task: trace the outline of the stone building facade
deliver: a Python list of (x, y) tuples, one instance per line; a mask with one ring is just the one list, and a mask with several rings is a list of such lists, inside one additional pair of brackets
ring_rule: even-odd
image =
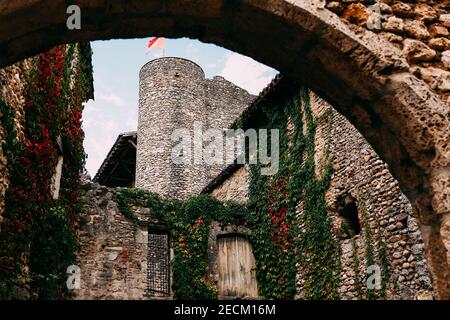
[(340, 1), (326, 0), (326, 8), (332, 11), (347, 21), (364, 28), (371, 26), (371, 30), (377, 33), (383, 38), (402, 51), (411, 66), (411, 72), (424, 81), (450, 105), (450, 47), (450, 41), (449, 36), (450, 18), (448, 1), (416, 1), (412, 0), (400, 1), (389, 0), (375, 1)]
[[(401, 192), (397, 182), (389, 172), (388, 168), (358, 131), (326, 102), (310, 91), (311, 110), (314, 118), (320, 120), (316, 129), (314, 159), (318, 178), (322, 174), (326, 156), (331, 158), (334, 172), (326, 196), (328, 214), (335, 226), (345, 226), (350, 228), (361, 221), (361, 210), (365, 211), (375, 257), (380, 255), (380, 243), (384, 244), (386, 248), (389, 273), (389, 284), (386, 291), (386, 299), (432, 299), (434, 294), (431, 276), (424, 253), (424, 246), (411, 204)], [(148, 299), (148, 264), (147, 248), (148, 231), (136, 226), (118, 211), (116, 195), (122, 188), (107, 188), (87, 181), (84, 201), (83, 220), (81, 231), (81, 251), (78, 260), (85, 275), (81, 289), (76, 294), (76, 298), (87, 299), (95, 298)], [(154, 142), (165, 138), (152, 139), (150, 134), (157, 134), (156, 129), (145, 117), (150, 116), (158, 102), (153, 80), (148, 80), (141, 74), (141, 100), (136, 171), (141, 180), (135, 187), (158, 192), (164, 196), (184, 198), (201, 192), (210, 194), (221, 201), (233, 201), (244, 204), (248, 202), (251, 179), (248, 165), (230, 164), (218, 172), (218, 168), (213, 168), (214, 176), (204, 167), (202, 175), (188, 166), (178, 173), (184, 177), (174, 177), (169, 173), (174, 172), (165, 161), (148, 163), (152, 156), (149, 141)], [(202, 107), (196, 111), (202, 114), (197, 116), (192, 110), (177, 111), (181, 122), (165, 119), (163, 125), (166, 135), (178, 125), (188, 126), (199, 119), (213, 125), (231, 124), (240, 109), (251, 120), (267, 98), (274, 105), (281, 104), (285, 97), (274, 94), (283, 86), (294, 88), (299, 84), (279, 76), (256, 100), (244, 107), (244, 101), (251, 98), (239, 89), (234, 93), (230, 90), (231, 85), (218, 78), (206, 82), (218, 90), (216, 85), (211, 84), (219, 81), (227, 94), (221, 100), (215, 93), (216, 102), (208, 102), (222, 112), (220, 103), (237, 101), (242, 104), (232, 108), (229, 116), (215, 116), (205, 120)], [(359, 276), (366, 274), (367, 234), (359, 229), (339, 238), (341, 268), (339, 292), (340, 299), (353, 299), (368, 298), (355, 286)], [(205, 81), (199, 69), (186, 61), (169, 59), (156, 60), (155, 74), (159, 67), (171, 70), (165, 79), (158, 78), (158, 82), (171, 81), (175, 84), (187, 77), (191, 86), (194, 81)], [(210, 230), (209, 248), (210, 266), (206, 272), (216, 285), (220, 282), (217, 261), (217, 235), (238, 234), (251, 239), (251, 233), (242, 226), (229, 226), (224, 229), (213, 223)], [(185, 94), (190, 103), (204, 105), (202, 90), (191, 88), (183, 94), (179, 93), (181, 89), (174, 85), (161, 91), (162, 96), (174, 94), (167, 102), (167, 108), (184, 105)], [(302, 270), (299, 265), (297, 277), (297, 298), (304, 299)], [(141, 219), (148, 219), (148, 208), (132, 207)], [(347, 217), (344, 210), (348, 204), (354, 205), (356, 216)], [(189, 190), (183, 195), (171, 187), (171, 183), (178, 188), (185, 188), (189, 184)], [(187, 67), (194, 67), (193, 75), (183, 75)], [(297, 214), (302, 217), (302, 204), (299, 202)], [(192, 112), (190, 121), (183, 112)], [(147, 72), (152, 63), (143, 68), (143, 73)], [(160, 111), (156, 118), (164, 117), (164, 112)], [(148, 94), (145, 89), (148, 84), (152, 88)], [(159, 165), (163, 165), (161, 171), (157, 171)], [(188, 184), (178, 183), (184, 179)], [(220, 119), (216, 122), (211, 121), (216, 117)], [(255, 115), (254, 126), (258, 126)], [(150, 148), (140, 152), (139, 148)], [(167, 254), (173, 258), (172, 250)], [(162, 154), (170, 154), (165, 150)]]
[(84, 188), (85, 192), (82, 199), (82, 215), (80, 219), (80, 227), (79, 236), (81, 247), (77, 259), (77, 265), (81, 267), (80, 289), (74, 291), (74, 298), (83, 300), (102, 299), (135, 300), (145, 299), (147, 294), (148, 230), (137, 227), (130, 221), (125, 218), (118, 208), (114, 190), (97, 184), (93, 184), (89, 181), (85, 181)]
[[(316, 175), (320, 175), (324, 166), (325, 151), (327, 142), (327, 133), (331, 125), (331, 140), (330, 149), (334, 172), (330, 186), (326, 193), (327, 209), (334, 225), (339, 226), (346, 219), (341, 215), (339, 200), (348, 195), (355, 200), (357, 207), (365, 206), (372, 237), (376, 238), (380, 233), (382, 241), (386, 243), (389, 258), (392, 286), (387, 293), (387, 299), (433, 299), (432, 281), (424, 253), (424, 246), (412, 207), (399, 188), (398, 183), (389, 172), (387, 166), (378, 156), (357, 130), (343, 116), (338, 113), (325, 101), (310, 91), (311, 109), (316, 120), (331, 110), (332, 116), (326, 121), (321, 121), (317, 128), (315, 144)], [(357, 235), (340, 239), (342, 268), (341, 275), (341, 285), (339, 291), (341, 299), (356, 299), (360, 298), (355, 285), (356, 279), (354, 264), (356, 255), (360, 262), (360, 272), (364, 275), (365, 253), (365, 234), (361, 231)], [(222, 201), (231, 200), (241, 202), (248, 201), (250, 179), (249, 166), (230, 166), (224, 178), (214, 181), (204, 190)], [(302, 272), (299, 268), (297, 298), (304, 298)], [(302, 216), (302, 205), (299, 203), (298, 215)]]
[(76, 226), (75, 209), (78, 197), (79, 175), (84, 169), (83, 131), (81, 127), (81, 117), (84, 103), (93, 97), (91, 50), (90, 43), (75, 43), (56, 47), (6, 68), (0, 70), (0, 299), (53, 299), (65, 297), (66, 293), (61, 290), (61, 274), (66, 277), (66, 269), (74, 258), (77, 239), (75, 233)]

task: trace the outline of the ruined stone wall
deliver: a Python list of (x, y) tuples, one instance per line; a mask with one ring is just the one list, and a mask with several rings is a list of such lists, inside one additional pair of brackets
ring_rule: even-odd
[[(203, 70), (197, 65), (191, 61), (179, 58), (162, 58), (151, 61), (142, 68), (140, 75), (140, 91), (137, 160), (136, 187), (157, 193), (165, 197), (183, 199), (199, 193), (211, 178), (225, 166), (221, 165), (206, 166), (202, 160), (201, 156), (194, 147), (195, 143), (201, 146), (202, 142), (194, 136), (194, 122), (202, 125), (203, 131), (212, 128), (218, 129), (227, 128), (232, 122), (248, 105), (253, 97), (244, 90), (237, 87), (219, 76), (209, 80), (205, 79)], [(181, 141), (171, 141), (172, 135), (175, 129), (185, 129), (191, 140), (191, 161), (186, 164), (175, 164), (171, 158), (173, 147)]]
[[(378, 253), (376, 240), (379, 232), (386, 245), (390, 267), (391, 282), (396, 284), (397, 288), (392, 287), (388, 288), (387, 297), (392, 298), (410, 298), (431, 296), (432, 288), (430, 275), (424, 253), (421, 235), (410, 203), (400, 190), (397, 182), (388, 171), (388, 166), (382, 162), (366, 141), (352, 125), (341, 115), (332, 109), (331, 130), (331, 150), (334, 172), (330, 187), (326, 194), (326, 200), (334, 225), (338, 226), (341, 222), (337, 208), (337, 199), (342, 195), (351, 194), (357, 201), (361, 219), (361, 212), (365, 207), (368, 222), (374, 243), (373, 247), (376, 255)], [(365, 236), (363, 231), (352, 239), (341, 240), (342, 254), (341, 258), (342, 270), (341, 274), (342, 284), (340, 291), (342, 299), (351, 299), (358, 298), (355, 285), (353, 240), (357, 247), (355, 251), (359, 258), (362, 270), (366, 267), (365, 262)], [(315, 143), (316, 155), (316, 165), (320, 168), (324, 166), (324, 161), (328, 129), (331, 121), (326, 120), (318, 123)], [(311, 93), (311, 109), (316, 119), (330, 109), (329, 104)]]
[[(349, 194), (358, 199), (364, 198), (364, 202), (358, 201), (359, 211), (365, 206), (373, 242), (373, 248), (377, 256), (377, 241), (379, 232), (386, 245), (391, 276), (386, 296), (391, 299), (433, 298), (431, 278), (424, 255), (424, 245), (411, 205), (399, 189), (398, 183), (389, 172), (387, 165), (383, 163), (359, 132), (341, 115), (336, 112), (328, 103), (311, 93), (311, 111), (318, 122), (316, 131), (315, 150), (316, 175), (320, 177), (327, 162), (326, 157), (327, 144), (330, 143), (330, 149), (334, 171), (330, 186), (326, 194), (328, 211), (334, 226), (339, 226), (342, 221), (339, 215), (337, 200), (341, 195)], [(365, 280), (366, 265), (365, 238), (364, 231), (350, 239), (340, 239), (342, 265), (340, 293), (341, 299), (356, 299), (360, 298), (355, 285), (356, 280), (354, 267), (355, 251), (360, 264), (359, 276)], [(220, 200), (234, 200), (243, 201), (248, 200), (248, 191), (250, 180), (248, 168), (242, 167), (212, 190), (211, 194)], [(302, 270), (299, 270), (297, 286), (297, 298), (303, 298)], [(298, 214), (302, 215), (302, 204), (298, 205)], [(356, 243), (357, 250), (353, 251), (353, 243)], [(330, 111), (329, 117), (323, 115)]]
[[(419, 78), (423, 80), (450, 105), (450, 41), (449, 37), (450, 19), (450, 1), (421, 0), (423, 1), (410, 0), (397, 1), (393, 0), (367, 0), (359, 1), (355, 0), (341, 1), (326, 0), (326, 7), (354, 25), (358, 25), (377, 33), (402, 51), (411, 66), (411, 72)], [(380, 15), (378, 15), (376, 5), (378, 5)], [(377, 18), (380, 24), (376, 26)]]
[[(81, 200), (82, 206), (79, 235), (80, 249), (77, 258), (77, 264), (80, 268), (80, 289), (72, 291), (74, 299), (114, 299), (137, 300), (146, 298), (147, 288), (147, 279), (148, 231), (134, 225), (132, 221), (126, 219), (118, 210), (114, 190), (97, 184), (87, 183), (84, 187), (84, 194)], [(137, 212), (143, 208), (136, 208)]]
[[(148, 270), (149, 255), (153, 254), (149, 248), (149, 230), (145, 227), (138, 226), (134, 221), (126, 217), (118, 208), (117, 194), (121, 192), (124, 188), (108, 188), (84, 179), (81, 201), (82, 206), (80, 218), (78, 235), (80, 247), (77, 257), (76, 265), (80, 268), (80, 288), (72, 291), (72, 298), (78, 300), (138, 300), (155, 299), (150, 297), (148, 289)], [(247, 237), (251, 234), (246, 227), (229, 225), (223, 226), (214, 221), (209, 227), (208, 248), (209, 265), (205, 271), (205, 274), (212, 284), (217, 286), (219, 279), (219, 255), (217, 243), (218, 236), (230, 234), (237, 234)], [(132, 206), (131, 209), (140, 221), (155, 227), (166, 228), (158, 220), (151, 218), (151, 209), (139, 206)], [(173, 244), (174, 239), (170, 239), (169, 261), (171, 266), (174, 258)], [(169, 285), (170, 289), (173, 282), (173, 271), (169, 270), (170, 276)], [(174, 296), (171, 289), (171, 295), (166, 297), (158, 297), (158, 299), (170, 299)], [(253, 269), (253, 264), (249, 269)]]

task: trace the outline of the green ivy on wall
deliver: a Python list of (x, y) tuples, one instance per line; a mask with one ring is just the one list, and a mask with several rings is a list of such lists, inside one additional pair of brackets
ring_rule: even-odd
[[(2, 110), (2, 124), (6, 131), (6, 142), (3, 146), (3, 151), (7, 154), (10, 176), (10, 185), (5, 197), (5, 220), (0, 233), (0, 298), (5, 299), (17, 298), (60, 299), (66, 297), (67, 266), (73, 264), (78, 246), (75, 232), (76, 216), (78, 211), (79, 175), (84, 168), (83, 133), (81, 127), (82, 104), (91, 94), (91, 85), (85, 80), (90, 78), (84, 73), (92, 73), (90, 66), (90, 44), (73, 44), (56, 47), (31, 59), (32, 66), (28, 74), (22, 75), (25, 80), (24, 131), (24, 141), (17, 141), (12, 125), (13, 117), (9, 108), (4, 102), (0, 102)], [(59, 199), (53, 199), (51, 189), (53, 176), (59, 156), (57, 142), (59, 137), (63, 142), (64, 162)], [(74, 71), (72, 62), (77, 51), (78, 62)], [(72, 87), (70, 83), (72, 76), (74, 81)]]
[[(245, 219), (248, 215), (247, 207), (231, 202), (222, 203), (208, 195), (200, 195), (184, 201), (174, 200), (163, 200), (156, 194), (134, 189), (126, 189), (117, 193), (117, 201), (120, 212), (133, 221), (135, 225), (148, 228), (155, 223), (154, 218), (160, 224), (164, 224), (170, 229), (174, 252), (173, 271), (173, 290), (175, 299), (217, 299), (217, 288), (208, 279), (205, 274), (208, 264), (208, 243), (209, 227), (212, 221), (216, 221), (223, 225), (231, 224), (236, 225), (245, 225)], [(138, 206), (150, 208), (151, 216), (149, 220), (140, 221), (131, 207)]]
[(352, 244), (353, 256), (353, 261), (352, 265), (354, 276), (354, 283), (355, 281), (354, 287), (356, 292), (359, 299), (363, 299), (362, 290), (362, 283), (361, 279), (360, 272), (361, 265), (358, 253), (358, 245), (354, 236), (351, 239)]
[[(310, 299), (338, 299), (338, 290), (340, 271), (339, 247), (336, 237), (332, 232), (332, 224), (326, 210), (325, 193), (332, 176), (332, 168), (329, 153), (331, 134), (331, 113), (325, 112), (321, 118), (314, 119), (310, 108), (309, 91), (305, 88), (301, 88), (299, 93), (292, 95), (280, 106), (267, 105), (264, 109), (265, 121), (262, 125), (268, 128), (276, 128), (280, 130), (280, 167), (277, 175), (273, 177), (260, 176), (260, 165), (251, 166), (250, 205), (252, 220), (252, 241), (257, 262), (257, 275), (262, 298), (276, 299), (278, 298), (293, 299), (296, 292), (297, 263), (299, 264), (304, 282), (304, 295)], [(316, 178), (314, 157), (315, 151), (315, 138), (317, 123), (325, 119), (329, 120), (329, 139), (325, 152), (325, 164), (320, 179)], [(292, 245), (285, 246), (282, 255), (279, 251), (279, 246), (275, 245), (279, 238), (274, 225), (276, 225), (271, 217), (273, 210), (283, 210), (289, 231), (287, 237), (294, 240)], [(281, 186), (284, 197), (277, 196), (274, 201), (272, 196)], [(303, 204), (302, 214), (298, 215), (299, 203)]]
[[(361, 299), (366, 298), (370, 300), (381, 299), (385, 299), (389, 280), (390, 278), (390, 270), (386, 245), (383, 240), (380, 226), (378, 224), (378, 231), (376, 242), (373, 241), (372, 234), (367, 215), (367, 210), (366, 201), (361, 192), (359, 192), (358, 203), (358, 210), (361, 216), (361, 225), (364, 232), (364, 256), (366, 264), (365, 268), (366, 272), (364, 280), (364, 283), (368, 283), (369, 278), (373, 275), (366, 271), (370, 268), (368, 267), (376, 265), (380, 267), (381, 277), (381, 287), (378, 289), (370, 289), (362, 290), (361, 281), (361, 274), (360, 276), (361, 269), (358, 255), (356, 251), (357, 244), (353, 237), (352, 242), (354, 250), (353, 260), (354, 258), (354, 270), (355, 276), (359, 283), (359, 285), (355, 287), (360, 298)], [(374, 242), (377, 246), (377, 250), (375, 253)], [(376, 215), (374, 221), (379, 221)]]

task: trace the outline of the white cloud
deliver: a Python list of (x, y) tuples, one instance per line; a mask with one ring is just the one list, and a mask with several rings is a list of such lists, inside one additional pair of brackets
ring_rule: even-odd
[(84, 144), (86, 152), (88, 156), (86, 163), (86, 169), (93, 178), (120, 133), (130, 131), (136, 130), (137, 122), (137, 112), (136, 108), (111, 109), (110, 102), (112, 99), (98, 99), (95, 101), (89, 101), (85, 106), (83, 114), (83, 128), (85, 132), (85, 139)]
[(257, 94), (268, 85), (275, 75), (277, 71), (248, 57), (235, 53), (231, 53), (226, 56), (225, 60), (225, 64), (221, 74), (225, 78), (238, 86), (243, 88), (253, 94)]
[(87, 155), (88, 153), (88, 158), (86, 164), (86, 168), (92, 178), (97, 171), (115, 140), (118, 131), (120, 130), (116, 121), (110, 117), (108, 115), (99, 104), (98, 102), (91, 101), (86, 104), (84, 113), (83, 114), (83, 128), (85, 132), (85, 139), (84, 144)]
[(108, 102), (116, 106), (123, 106), (127, 103), (122, 98), (117, 95), (110, 93), (101, 93), (96, 95), (96, 99), (103, 101)]

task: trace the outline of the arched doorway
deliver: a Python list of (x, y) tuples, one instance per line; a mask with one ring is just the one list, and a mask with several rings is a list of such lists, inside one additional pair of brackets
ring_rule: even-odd
[(201, 0), (179, 1), (110, 1), (88, 0), (78, 1), (82, 14), (82, 29), (70, 31), (66, 26), (66, 2), (61, 0), (27, 1), (15, 1), (1, 0), (0, 5), (0, 66), (4, 66), (62, 43), (78, 41), (146, 36), (150, 33), (170, 37), (186, 36), (217, 44), (247, 55), (267, 64), (294, 78), (301, 80), (333, 105), (355, 125), (383, 159), (418, 213), (430, 263), (435, 277), (436, 286), (441, 298), (450, 298), (449, 249), (445, 247), (443, 240), (450, 213), (450, 116), (447, 105), (430, 87), (409, 71), (409, 65), (403, 53), (373, 32), (344, 23), (338, 16), (324, 7), (324, 0), (295, 1), (241, 1)]

